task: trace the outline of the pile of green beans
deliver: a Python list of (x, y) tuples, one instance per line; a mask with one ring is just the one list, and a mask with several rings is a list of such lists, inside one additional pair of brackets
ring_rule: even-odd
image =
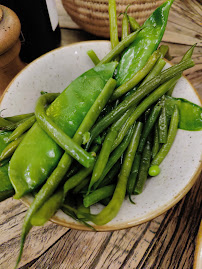
[[(58, 93), (45, 93), (37, 101), (35, 112), (27, 114), (4, 118), (0, 117), (0, 130), (13, 131), (8, 138), (8, 143), (0, 156), (0, 166), (8, 163), (13, 154), (33, 125), (37, 122), (43, 131), (51, 137), (64, 152), (56, 167), (49, 176), (45, 183), (35, 195), (35, 199), (28, 210), (23, 224), (20, 253), (17, 262), (19, 263), (22, 253), (25, 239), (31, 227), (45, 224), (55, 213), (60, 208), (71, 217), (90, 227), (86, 221), (90, 221), (97, 225), (104, 225), (112, 220), (118, 213), (125, 198), (135, 205), (135, 196), (143, 192), (148, 176), (157, 176), (160, 172), (160, 165), (169, 152), (176, 136), (180, 118), (178, 106), (175, 104), (171, 117), (167, 117), (167, 107), (165, 103), (166, 95), (171, 95), (174, 88), (183, 71), (195, 65), (191, 58), (195, 45), (184, 55), (181, 62), (163, 71), (166, 62), (163, 58), (168, 51), (168, 46), (162, 46), (151, 53), (143, 67), (122, 84), (117, 86), (117, 82), (114, 78), (110, 78), (90, 109), (72, 138), (68, 137), (46, 113), (46, 107), (58, 97)], [(109, 0), (109, 7), (111, 50), (101, 61), (93, 50), (86, 52), (95, 65), (99, 66), (121, 58), (124, 50), (132, 44), (145, 28), (140, 26), (135, 20), (127, 14), (127, 7), (122, 20), (122, 37), (119, 43), (115, 0)], [(97, 215), (90, 214), (90, 206), (99, 202), (105, 204), (104, 209)]]

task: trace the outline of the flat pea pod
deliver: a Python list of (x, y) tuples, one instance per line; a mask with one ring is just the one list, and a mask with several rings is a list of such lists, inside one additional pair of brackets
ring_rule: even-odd
[(145, 143), (146, 143), (147, 138), (151, 131), (160, 114), (162, 107), (158, 104), (154, 106), (154, 107), (150, 113), (148, 118), (144, 126), (143, 132), (142, 134), (138, 148), (138, 152), (142, 153), (141, 152), (143, 151)]
[[(129, 174), (129, 163), (131, 163), (130, 157), (126, 154), (126, 156), (124, 159), (119, 176), (118, 177), (118, 181), (114, 192), (112, 198), (109, 203), (99, 214), (95, 215), (90, 215), (89, 218), (91, 221), (97, 225), (103, 225), (107, 223), (113, 219), (118, 213), (125, 197), (126, 191), (127, 182)], [(134, 126), (132, 129), (131, 127), (132, 136), (134, 131)]]
[[(17, 148), (24, 138), (25, 137), (25, 133), (24, 135), (22, 135), (15, 140), (8, 144), (2, 152), (0, 156), (0, 162), (1, 162), (6, 159), (11, 157)], [(9, 137), (7, 141), (8, 141), (10, 137)]]
[(135, 194), (139, 194), (142, 193), (144, 186), (148, 176), (148, 171), (150, 166), (151, 156), (151, 143), (149, 139), (148, 139), (145, 146), (144, 150), (142, 154), (141, 161), (139, 169), (139, 171), (136, 185), (135, 186), (135, 191), (134, 189)]
[(117, 73), (115, 78), (118, 86), (126, 82), (144, 66), (150, 56), (157, 48), (161, 40), (166, 27), (168, 17), (170, 8), (174, 0), (168, 0), (158, 7), (145, 22), (143, 25), (143, 30), (139, 33), (137, 37), (131, 45), (124, 52), (122, 56), (119, 64), (117, 68)]
[(88, 207), (92, 205), (97, 203), (103, 199), (107, 198), (112, 196), (116, 186), (113, 184), (111, 185), (105, 186), (96, 190), (84, 197), (83, 203), (85, 207)]
[(156, 165), (158, 165), (158, 167), (167, 155), (173, 143), (176, 136), (177, 131), (179, 122), (179, 111), (177, 105), (175, 105), (173, 113), (171, 119), (168, 134), (168, 138), (166, 143), (164, 144), (163, 145), (155, 157), (152, 161), (151, 166)]
[(114, 92), (111, 98), (111, 100), (115, 100), (117, 99), (129, 91), (137, 85), (152, 69), (160, 56), (160, 52), (159, 51), (155, 51), (150, 57), (146, 63), (143, 67), (143, 68), (138, 71), (132, 78), (118, 87)]
[(129, 177), (127, 184), (127, 192), (129, 196), (129, 200), (133, 203), (134, 203), (131, 198), (131, 196), (134, 192), (134, 190), (138, 174), (140, 165), (141, 158), (141, 154), (140, 153), (136, 153), (133, 163), (130, 176)]
[(182, 98), (176, 98), (165, 95), (165, 103), (166, 107), (167, 117), (170, 118), (174, 110), (175, 105), (177, 105), (179, 110), (180, 117), (179, 124), (179, 128), (184, 130), (193, 131), (197, 131), (202, 130), (202, 107)]
[(100, 60), (96, 54), (94, 50), (90, 49), (92, 50), (87, 51), (87, 53), (90, 58), (95, 65), (97, 65), (100, 61)]
[(90, 153), (88, 153), (82, 148), (72, 139), (67, 135), (46, 115), (45, 108), (46, 105), (54, 100), (60, 95), (58, 94), (44, 94), (38, 99), (36, 104), (35, 113), (37, 121), (42, 129), (62, 148), (66, 151), (65, 152), (75, 159), (82, 165), (86, 167), (90, 167), (94, 162), (94, 159)]
[(36, 120), (35, 114), (34, 116), (32, 116), (28, 118), (20, 125), (13, 131), (8, 140), (8, 142), (11, 142), (18, 138), (29, 129), (32, 127)]
[(111, 62), (114, 58), (116, 58), (119, 54), (123, 52), (123, 50), (129, 46), (135, 39), (138, 34), (142, 29), (138, 29), (137, 31), (132, 33), (129, 35), (124, 39), (109, 52), (98, 64), (98, 66), (104, 64)]
[(138, 88), (135, 92), (128, 96), (114, 109), (108, 114), (104, 117), (95, 125), (91, 131), (91, 136), (86, 146), (86, 149), (88, 149), (95, 138), (101, 133), (110, 125), (114, 122), (127, 111), (130, 107), (135, 106), (146, 96), (155, 89), (162, 84), (175, 76), (179, 73), (193, 66), (194, 66), (194, 62), (190, 59), (188, 59), (163, 71), (157, 76), (155, 77), (144, 85)]

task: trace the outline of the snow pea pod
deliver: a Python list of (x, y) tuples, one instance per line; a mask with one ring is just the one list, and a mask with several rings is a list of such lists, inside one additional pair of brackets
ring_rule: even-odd
[(174, 110), (175, 105), (177, 105), (179, 110), (180, 117), (179, 124), (178, 128), (181, 129), (191, 131), (197, 131), (202, 130), (202, 107), (195, 104), (185, 99), (181, 98), (176, 98), (165, 95), (165, 103), (167, 115), (168, 118), (171, 118), (171, 116)]
[(117, 86), (118, 86), (129, 80), (136, 73), (143, 67), (148, 60), (151, 54), (155, 51), (159, 44), (161, 40), (165, 30), (169, 13), (170, 8), (174, 0), (167, 0), (167, 1), (154, 11), (154, 12), (145, 22), (142, 27), (143, 28), (134, 41), (124, 53), (121, 59), (117, 69), (117, 74), (115, 79), (117, 80)]
[[(64, 151), (40, 128), (39, 123), (35, 123), (31, 129), (28, 132), (24, 139), (15, 152), (10, 162), (9, 175), (11, 181), (15, 189), (16, 193), (15, 198), (19, 198), (26, 193), (34, 189), (45, 181), (57, 165)], [(86, 72), (72, 82), (48, 108), (46, 112), (53, 122), (55, 122), (60, 129), (69, 136), (73, 138), (73, 136), (83, 120), (85, 116), (100, 93), (109, 79), (111, 78), (117, 65), (116, 61), (108, 64), (95, 67)]]

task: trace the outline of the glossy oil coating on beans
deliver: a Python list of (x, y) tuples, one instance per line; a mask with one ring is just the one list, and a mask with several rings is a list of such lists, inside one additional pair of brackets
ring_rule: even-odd
[(192, 60), (188, 59), (165, 70), (141, 87), (137, 88), (139, 89), (129, 96), (123, 101), (114, 109), (96, 124), (94, 128), (91, 131), (91, 137), (87, 144), (86, 149), (88, 149), (95, 138), (102, 132), (110, 125), (114, 122), (121, 116), (122, 116), (125, 111), (132, 106), (134, 106), (141, 101), (144, 97), (155, 89), (160, 85), (172, 78), (177, 74), (193, 66), (194, 64)]

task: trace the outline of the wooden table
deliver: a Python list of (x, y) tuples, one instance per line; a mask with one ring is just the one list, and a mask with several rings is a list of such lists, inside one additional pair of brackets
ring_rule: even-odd
[[(194, 254), (195, 248), (195, 241), (199, 226), (202, 214), (201, 191), (201, 182), (202, 176), (200, 176), (192, 188), (188, 193), (180, 202), (167, 212), (147, 223), (128, 229), (112, 232), (85, 232), (67, 229), (49, 222), (43, 227), (34, 227), (31, 231), (26, 242), (20, 268), (23, 269), (31, 268), (44, 269), (50, 268), (57, 269), (73, 269), (83, 268), (99, 269), (138, 268), (189, 269), (193, 267)], [(202, 82), (202, 39), (201, 18), (202, 12), (200, 4), (200, 0), (176, 0), (171, 10), (167, 29), (162, 43), (170, 45), (170, 51), (173, 56), (173, 63), (178, 62), (181, 57), (190, 45), (197, 42), (198, 44), (194, 52), (193, 58), (196, 64), (194, 68), (186, 72), (188, 77), (199, 93), (202, 98), (202, 87), (200, 87)], [(21, 231), (23, 219), (27, 208), (19, 201), (10, 198), (0, 204), (0, 269), (8, 269), (13, 268), (19, 248)], [(82, 31), (71, 20), (62, 8), (61, 2), (58, 0), (57, 5), (60, 18), (60, 23), (62, 35), (62, 46), (73, 42), (96, 39), (96, 37)]]

